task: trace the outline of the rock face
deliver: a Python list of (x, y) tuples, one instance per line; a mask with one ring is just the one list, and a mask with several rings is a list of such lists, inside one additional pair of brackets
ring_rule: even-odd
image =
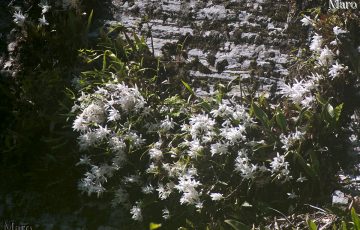
[[(126, 1), (114, 0), (113, 4), (115, 8), (114, 17), (115, 21), (123, 23), (127, 27), (131, 27), (144, 34), (151, 32), (153, 43), (148, 36), (147, 42), (151, 48), (152, 44), (156, 55), (171, 55), (170, 47), (174, 47), (174, 43), (182, 44), (182, 42), (186, 42), (187, 57), (185, 62), (199, 61), (202, 67), (189, 72), (192, 76), (201, 77), (232, 78), (240, 75), (244, 78), (249, 76), (250, 71), (256, 76), (271, 79), (288, 76), (289, 50), (297, 46), (298, 40), (289, 38), (287, 33), (288, 23), (291, 19), (290, 4), (286, 1), (258, 0), (229, 0), (200, 1), (190, 0), (185, 1), (175, 0), (142, 0)], [(148, 23), (140, 23), (146, 15)]]

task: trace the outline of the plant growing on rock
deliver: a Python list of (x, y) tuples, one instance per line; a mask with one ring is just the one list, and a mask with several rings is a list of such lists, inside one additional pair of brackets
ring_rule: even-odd
[[(245, 220), (238, 215), (244, 212), (244, 206), (250, 206), (255, 210), (260, 208), (262, 203), (284, 210), (294, 204), (319, 199), (331, 188), (331, 183), (326, 184), (337, 170), (339, 154), (337, 150), (344, 135), (341, 129), (343, 124), (342, 117), (344, 105), (339, 97), (330, 93), (326, 87), (343, 74), (346, 69), (336, 58), (336, 51), (330, 50), (319, 33), (313, 35), (309, 48), (313, 53), (314, 71), (308, 76), (300, 76), (291, 82), (281, 82), (274, 98), (268, 98), (265, 93), (249, 94), (237, 85), (236, 79), (226, 86), (221, 83), (195, 89), (186, 82), (170, 78), (165, 81), (158, 81), (160, 71), (164, 68), (151, 56), (144, 39), (134, 34), (132, 40), (122, 26), (117, 28), (122, 33), (112, 41), (105, 37), (106, 50), (87, 50), (81, 52), (85, 59), (102, 69), (85, 72), (78, 80), (80, 91), (72, 111), (74, 115), (73, 128), (79, 134), (78, 141), (83, 155), (78, 164), (87, 169), (79, 184), (79, 189), (86, 193), (109, 197), (113, 206), (120, 206), (128, 210), (129, 218), (142, 223), (159, 222), (168, 227), (202, 227), (219, 228), (226, 220), (235, 218), (250, 224), (257, 219)], [(334, 27), (334, 36), (345, 33), (340, 27)], [(304, 25), (315, 23), (307, 17)]]

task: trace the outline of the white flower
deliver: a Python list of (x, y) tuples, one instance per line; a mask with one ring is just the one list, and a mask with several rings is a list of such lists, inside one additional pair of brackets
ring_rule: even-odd
[(149, 150), (149, 154), (151, 159), (158, 161), (162, 159), (161, 158), (163, 157), (163, 154), (161, 150), (156, 148), (153, 148)]
[(80, 145), (80, 150), (85, 150), (89, 148), (89, 147), (94, 145), (97, 141), (97, 137), (95, 132), (88, 132), (84, 134), (82, 134), (78, 137), (79, 147)]
[(330, 44), (331, 45), (335, 46), (339, 43), (338, 42), (336, 38), (335, 40), (331, 41)]
[(149, 184), (143, 187), (142, 188), (142, 192), (145, 194), (149, 194), (153, 193), (155, 189), (154, 188), (151, 184)]
[(168, 131), (174, 128), (175, 123), (173, 122), (173, 118), (169, 118), (168, 114), (165, 119), (161, 121), (160, 128), (164, 131)]
[(115, 137), (111, 137), (108, 142), (112, 150), (116, 152), (123, 152), (123, 151), (126, 147), (126, 145), (123, 140), (118, 137), (114, 136)]
[(132, 215), (132, 219), (136, 220), (137, 221), (142, 221), (142, 213), (140, 205), (140, 202), (136, 202), (136, 206), (135, 204), (131, 209), (130, 212)]
[(180, 200), (181, 205), (182, 204), (195, 204), (200, 202), (200, 195), (196, 188), (202, 184), (198, 181), (196, 181), (192, 174), (194, 173), (188, 171), (186, 174), (182, 175), (178, 178), (179, 180), (178, 184), (174, 186), (176, 187), (175, 188), (181, 192), (182, 192), (182, 196)]
[(212, 133), (213, 128), (214, 128), (215, 122), (214, 120), (208, 117), (208, 115), (206, 115), (198, 114), (191, 117), (189, 123), (190, 126), (189, 129), (191, 135), (194, 139), (199, 138), (200, 138), (203, 136), (210, 136), (214, 135)]
[(322, 38), (323, 37), (317, 34), (315, 34), (312, 38), (312, 40), (309, 48), (311, 48), (309, 49), (317, 52), (320, 52), (322, 43), (323, 42)]
[(199, 212), (201, 212), (201, 210), (203, 207), (203, 202), (200, 201), (196, 203), (195, 206), (197, 209), (196, 211)]
[(299, 178), (295, 181), (301, 183), (307, 180), (307, 178), (302, 176), (301, 172)]
[(159, 197), (162, 201), (163, 200), (167, 199), (172, 192), (173, 189), (175, 185), (173, 184), (175, 183), (170, 182), (166, 184), (166, 186), (162, 185), (164, 184), (159, 183), (158, 188), (155, 190), (159, 193)]
[(162, 210), (162, 217), (166, 220), (170, 218), (170, 213), (168, 209), (166, 208)]
[(199, 140), (193, 140), (190, 142), (188, 142), (189, 148), (188, 152), (189, 156), (193, 158), (197, 158), (201, 153), (204, 148), (202, 145), (201, 145)]
[(20, 11), (16, 11), (18, 12), (15, 12), (13, 16), (14, 18), (14, 20), (13, 20), (17, 25), (22, 26), (24, 25), (26, 18), (26, 16)]
[(293, 133), (290, 133), (290, 134), (286, 136), (283, 134), (280, 135), (280, 140), (284, 146), (281, 147), (287, 151), (292, 147), (294, 143), (302, 139), (305, 134), (306, 133), (301, 132), (297, 130)]
[(153, 161), (146, 170), (147, 173), (152, 174), (157, 174), (159, 169), (158, 166), (155, 165)]
[[(126, 113), (134, 112), (136, 113), (143, 109), (146, 103), (144, 99), (136, 86), (132, 89), (123, 83), (108, 83), (103, 87), (99, 87), (95, 93), (101, 95), (105, 97), (106, 108), (116, 109), (120, 109)], [(115, 114), (114, 110), (112, 113)]]
[(211, 193), (210, 195), (212, 200), (215, 201), (216, 201), (220, 200), (224, 198), (223, 195), (224, 194), (218, 193)]
[(85, 177), (79, 182), (78, 187), (81, 190), (88, 193), (89, 196), (93, 193), (97, 193), (98, 197), (105, 191), (105, 189), (102, 184), (107, 181), (107, 179), (104, 174), (105, 172), (99, 167), (95, 165), (93, 165), (90, 171), (85, 173)]
[(289, 168), (288, 170), (289, 164), (285, 159), (285, 156), (283, 155), (280, 156), (278, 152), (277, 155), (277, 156), (273, 158), (272, 162), (270, 164), (271, 170), (273, 174), (273, 175), (277, 174), (277, 179), (285, 178), (285, 181), (289, 180), (291, 178)]
[(180, 161), (178, 161), (171, 165), (168, 163), (163, 163), (162, 165), (163, 169), (167, 171), (169, 177), (173, 177), (178, 176), (184, 173), (186, 169), (186, 165), (182, 162)]
[(324, 65), (327, 66), (333, 63), (334, 54), (326, 45), (325, 48), (321, 50), (320, 56), (319, 56), (318, 60), (320, 65)]
[(41, 3), (39, 3), (39, 5), (42, 9), (42, 14), (44, 14), (49, 11), (49, 9), (52, 7), (48, 5), (47, 1), (41, 1)]
[(114, 108), (111, 108), (107, 111), (109, 112), (108, 117), (108, 121), (115, 121), (120, 120), (121, 117), (119, 112), (118, 110)]
[(130, 184), (128, 183), (136, 184), (140, 184), (141, 182), (140, 177), (137, 175), (131, 175), (129, 176), (125, 176), (123, 179), (125, 184)]
[(99, 125), (98, 127), (99, 128), (95, 130), (96, 132), (96, 137), (98, 140), (102, 140), (106, 138), (111, 132), (106, 126), (104, 127), (103, 127)]
[(358, 140), (358, 136), (354, 134), (352, 134), (349, 138), (350, 142), (354, 143)]
[(83, 115), (78, 115), (74, 121), (73, 125), (72, 127), (74, 131), (85, 131), (89, 129), (88, 123), (87, 125), (86, 123), (88, 122), (84, 119)]
[(254, 179), (256, 174), (257, 169), (258, 171), (258, 166), (250, 163), (250, 161), (245, 151), (244, 150), (240, 150), (242, 151), (239, 151), (238, 156), (235, 161), (235, 171), (240, 172), (241, 176), (246, 179)]
[(124, 136), (125, 139), (129, 141), (130, 141), (131, 144), (135, 147), (139, 147), (145, 143), (145, 139), (142, 139), (142, 134), (138, 135), (138, 134), (132, 131), (131, 131), (125, 135)]
[(347, 33), (349, 32), (345, 30), (344, 30), (337, 26), (336, 25), (333, 29), (333, 31), (336, 36), (340, 34)]
[(42, 15), (41, 19), (40, 17), (39, 20), (39, 25), (40, 27), (44, 26), (49, 25), (49, 24), (46, 19), (45, 16), (46, 15)]
[(212, 155), (213, 156), (217, 154), (219, 155), (226, 154), (228, 150), (228, 144), (224, 143), (214, 143), (216, 144), (212, 144), (211, 147), (210, 151)]
[(76, 166), (79, 165), (91, 165), (91, 161), (89, 157), (90, 156), (84, 155), (83, 154), (79, 161), (76, 165)]
[(142, 96), (138, 90), (138, 89), (135, 85), (135, 88), (130, 88), (124, 84), (116, 84), (116, 89), (119, 94), (118, 95), (119, 102), (122, 109), (128, 112), (132, 110), (136, 111), (137, 112), (145, 106), (145, 100)]
[(242, 105), (237, 105), (235, 106), (235, 110), (232, 114), (232, 115), (235, 120), (243, 121), (241, 122), (246, 126), (254, 122), (244, 106)]
[(305, 26), (312, 25), (313, 21), (311, 18), (305, 15), (304, 16), (304, 17), (301, 21), (303, 26)]
[(342, 64), (339, 64), (336, 60), (336, 63), (330, 67), (329, 74), (332, 78), (339, 76), (340, 72), (345, 68)]
[(311, 79), (307, 81), (303, 80), (298, 81), (296, 78), (295, 81), (292, 86), (284, 83), (281, 83), (279, 86), (280, 92), (279, 90), (278, 94), (282, 94), (283, 96), (287, 97), (291, 100), (296, 103), (300, 103), (305, 104), (301, 102), (303, 101), (305, 96), (311, 93), (311, 90), (315, 88), (316, 86), (315, 81)]
[(315, 97), (312, 95), (308, 95), (310, 96), (305, 96), (303, 100), (301, 101), (301, 105), (304, 107), (311, 107), (311, 106), (315, 101)]
[(97, 103), (92, 103), (84, 109), (81, 115), (86, 123), (91, 123), (93, 122), (99, 124), (105, 121), (105, 111), (103, 106), (101, 102)]
[(294, 194), (296, 193), (292, 191), (291, 193), (287, 193), (289, 199), (294, 199), (298, 197), (298, 195)]
[(229, 128), (227, 127), (220, 129), (221, 131), (221, 136), (222, 136), (227, 140), (234, 144), (240, 141), (242, 141), (246, 139), (245, 132), (245, 127), (241, 125), (237, 126), (239, 127), (233, 127)]
[(215, 109), (210, 112), (214, 117), (223, 117), (231, 115), (233, 112), (232, 108), (230, 107), (226, 104), (223, 103), (219, 105), (218, 109)]

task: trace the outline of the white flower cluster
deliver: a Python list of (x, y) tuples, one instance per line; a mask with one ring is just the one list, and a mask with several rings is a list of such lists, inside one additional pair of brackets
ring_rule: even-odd
[(291, 133), (286, 136), (287, 135), (281, 134), (280, 137), (280, 141), (281, 141), (283, 145), (282, 148), (287, 151), (292, 147), (294, 143), (302, 139), (305, 134), (306, 133), (301, 132), (297, 130), (293, 133)]
[(248, 179), (254, 179), (255, 177), (255, 175), (259, 168), (257, 165), (250, 163), (250, 160), (245, 151), (240, 151), (237, 158), (236, 157), (235, 167), (235, 171), (236, 171), (240, 172), (243, 178)]
[(284, 83), (280, 83), (279, 90), (278, 94), (283, 95), (283, 97), (286, 97), (295, 103), (299, 104), (305, 107), (311, 107), (314, 100), (314, 96), (312, 92), (317, 86), (317, 81), (318, 81), (317, 77), (314, 77), (315, 75), (313, 77), (308, 79), (308, 80), (303, 79), (299, 81), (296, 78), (295, 81), (292, 85)]
[[(141, 198), (133, 199), (130, 194), (130, 188), (136, 186), (143, 196), (156, 196), (164, 204), (162, 213), (163, 219), (169, 219), (171, 210), (167, 209), (174, 200), (180, 205), (193, 205), (199, 213), (205, 208), (208, 200), (212, 202), (225, 202), (227, 194), (225, 188), (215, 179), (221, 172), (202, 166), (216, 161), (219, 165), (226, 164), (239, 179), (255, 181), (259, 178), (273, 178), (282, 182), (290, 180), (290, 164), (286, 161), (284, 156), (279, 154), (274, 159), (260, 160), (255, 159), (252, 150), (252, 143), (258, 141), (248, 138), (249, 128), (258, 124), (249, 113), (249, 109), (242, 104), (238, 104), (234, 99), (223, 99), (220, 103), (213, 101), (213, 109), (209, 111), (197, 110), (192, 113), (184, 112), (185, 116), (181, 119), (171, 115), (175, 108), (165, 105), (148, 105), (136, 87), (131, 88), (123, 83), (109, 83), (89, 94), (83, 93), (79, 98), (73, 110), (77, 115), (72, 128), (79, 133), (79, 141), (80, 149), (89, 151), (93, 148), (98, 146), (109, 151), (107, 163), (95, 165), (95, 158), (105, 160), (96, 156), (83, 156), (78, 164), (90, 168), (78, 185), (81, 190), (90, 194), (95, 193), (99, 195), (105, 191), (104, 185), (115, 175), (120, 174), (120, 181), (114, 190), (113, 206), (120, 205), (128, 209), (133, 219), (139, 221), (143, 220), (144, 208)], [(127, 164), (127, 159), (135, 154), (133, 148), (138, 149), (140, 153), (138, 162), (130, 162), (135, 165), (142, 161), (142, 165), (131, 172), (126, 171), (126, 177), (122, 171)], [(282, 136), (282, 149), (287, 149), (303, 136), (299, 131), (288, 136)], [(310, 84), (298, 94), (295, 89), (289, 88), (287, 95), (295, 99), (304, 97), (314, 85)], [(191, 109), (185, 110), (179, 107), (179, 111), (192, 111)], [(132, 125), (131, 120), (140, 122)], [(142, 135), (148, 137), (143, 140)], [(230, 178), (221, 178), (226, 181)], [(209, 179), (212, 174), (214, 178)]]
[[(39, 23), (39, 27), (45, 26), (49, 25), (49, 24), (45, 17), (45, 13), (47, 13), (51, 8), (51, 7), (47, 2), (46, 0), (42, 0), (39, 4), (39, 7), (41, 7), (41, 17), (38, 19)], [(23, 27), (25, 24), (26, 19), (27, 15), (26, 14), (24, 15), (21, 10), (18, 10), (14, 12), (13, 17), (14, 18), (13, 20), (18, 26)]]
[[(343, 29), (337, 25), (333, 27), (334, 40), (327, 45), (324, 45), (324, 40), (322, 36), (315, 33), (312, 37), (309, 47), (310, 50), (313, 51), (317, 59), (317, 64), (324, 67), (329, 68), (328, 75), (332, 78), (338, 77), (342, 72), (348, 68), (335, 59), (338, 54), (339, 56), (339, 51), (337, 45), (341, 43), (339, 39), (339, 35), (348, 33), (348, 31)], [(304, 26), (312, 25), (313, 27), (316, 23), (316, 20), (312, 20), (309, 16), (305, 16), (301, 21)], [(330, 49), (329, 46), (335, 47), (332, 49)]]
[[(124, 124), (113, 122), (119, 121), (123, 116), (125, 120), (131, 114), (139, 114), (145, 105), (145, 101), (136, 87), (132, 88), (120, 83), (107, 83), (104, 87), (100, 87), (92, 94), (88, 94), (82, 93), (78, 100), (79, 103), (73, 107), (73, 112), (79, 113), (73, 123), (73, 130), (80, 132), (79, 141), (80, 149), (83, 151), (97, 145), (106, 144), (110, 149), (112, 153), (111, 165), (105, 164), (99, 166), (90, 164), (90, 161), (86, 158), (81, 159), (79, 164), (85, 164), (84, 162), (92, 168), (79, 183), (79, 188), (88, 194), (95, 193), (99, 195), (105, 190), (103, 184), (107, 182), (107, 178), (112, 176), (114, 172), (123, 166), (127, 159), (125, 151), (127, 147), (126, 141), (132, 146), (137, 147), (141, 146), (144, 141), (136, 132), (130, 129)], [(119, 136), (117, 131), (123, 128), (123, 135)], [(119, 204), (119, 197), (117, 199)]]
[(285, 160), (285, 156), (283, 155), (279, 155), (279, 153), (277, 153), (277, 156), (273, 158), (272, 162), (270, 163), (271, 171), (279, 180), (282, 179), (284, 179), (284, 181), (287, 181), (291, 179), (292, 177), (290, 176), (289, 163)]
[(197, 187), (201, 185), (201, 183), (194, 178), (197, 174), (196, 170), (193, 169), (186, 172), (186, 173), (182, 175), (178, 178), (179, 180), (177, 185), (175, 185), (175, 188), (181, 192), (182, 194), (180, 201), (181, 204), (194, 204), (199, 205), (200, 208), (201, 206), (200, 195), (201, 195), (196, 189)]

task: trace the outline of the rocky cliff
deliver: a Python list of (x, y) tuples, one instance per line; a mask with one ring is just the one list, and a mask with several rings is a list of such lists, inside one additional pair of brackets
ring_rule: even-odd
[(198, 61), (202, 68), (193, 68), (190, 72), (191, 76), (202, 77), (231, 78), (239, 76), (243, 78), (249, 77), (251, 73), (258, 77), (272, 80), (289, 75), (288, 68), (291, 50), (300, 45), (299, 41), (294, 34), (289, 35), (289, 23), (293, 20), (291, 3), (284, 1), (258, 0), (230, 0), (199, 1), (191, 0), (186, 1), (172, 0), (165, 0), (125, 1), (113, 0), (114, 10), (114, 19), (111, 23), (120, 22), (138, 32), (147, 35), (151, 32), (152, 39), (147, 36), (147, 41), (150, 47), (153, 46), (156, 55), (172, 56), (171, 47), (186, 41), (186, 62)]

